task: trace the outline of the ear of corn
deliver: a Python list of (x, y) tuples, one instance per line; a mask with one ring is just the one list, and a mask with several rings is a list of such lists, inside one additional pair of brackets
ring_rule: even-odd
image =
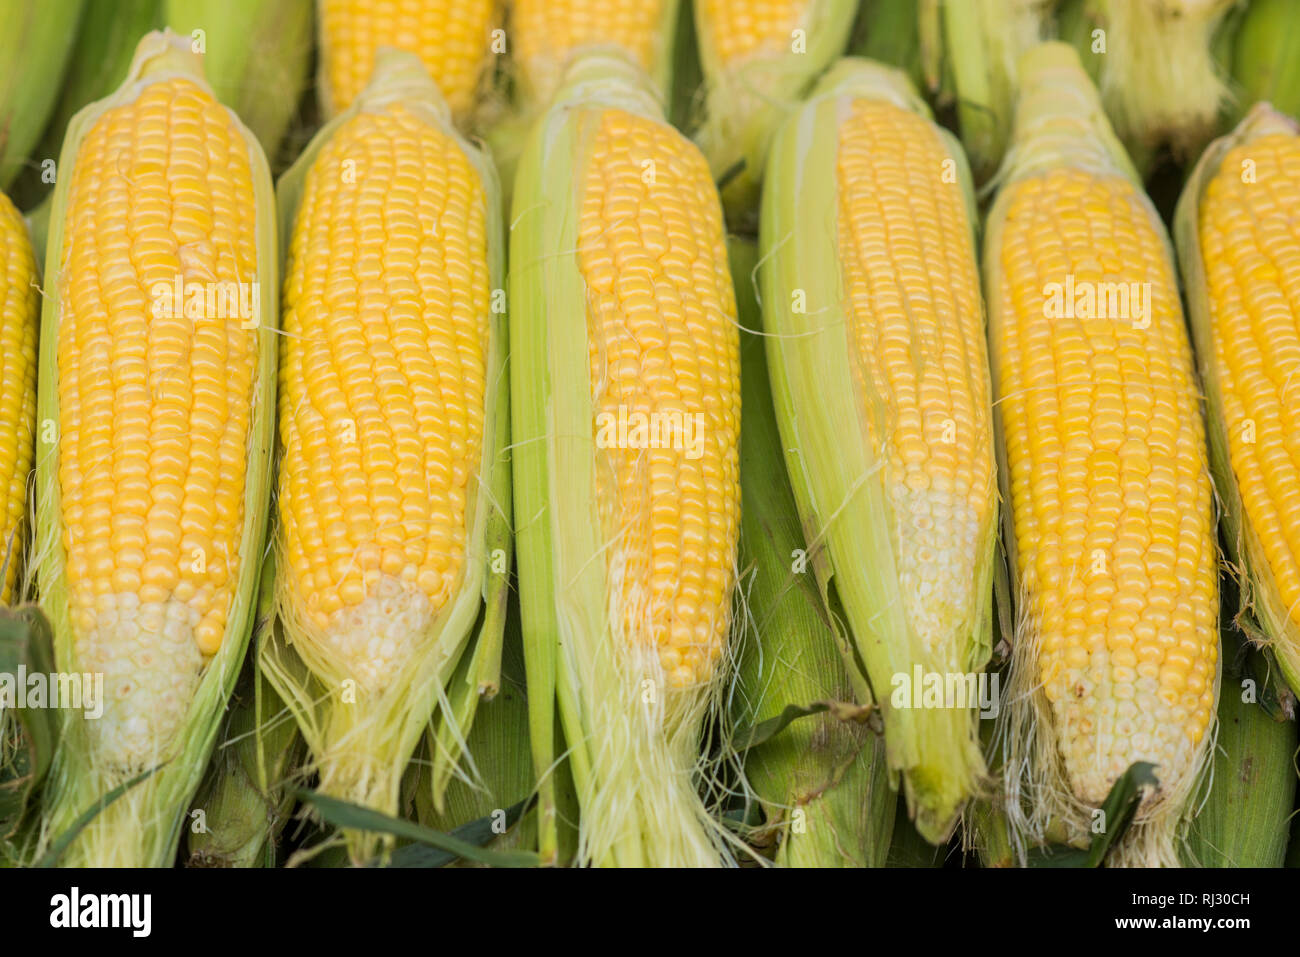
[(1234, 557), (1247, 624), (1273, 652), (1293, 690), (1300, 687), (1300, 459), (1290, 451), (1295, 426), (1288, 414), (1288, 396), (1300, 357), (1300, 268), (1295, 257), (1300, 256), (1300, 126), (1265, 104), (1257, 104), (1234, 132), (1208, 147), (1186, 185), (1176, 213), (1176, 231), (1192, 326), (1209, 407), (1209, 435), (1228, 546)]
[[(0, 258), (3, 280), (0, 284), (0, 607), (19, 603), (27, 592), (24, 562), (28, 531), (28, 485), (32, 464), (36, 405), (37, 335), (40, 295), (37, 263), (23, 218), (5, 195), (0, 192)], [(31, 797), (46, 772), (39, 761), (48, 759), (43, 747), (47, 742), (33, 740), (29, 714), (13, 715), (13, 704), (0, 692), (0, 862), (10, 856), (9, 839), (21, 823)], [(33, 624), (28, 615), (0, 615), (0, 676), (17, 674), (20, 665), (34, 673)]]
[(122, 89), (76, 115), (65, 140), (47, 253), (40, 353), (38, 416), (53, 438), (37, 458), (37, 558), (40, 601), (52, 623), (59, 670), (103, 675), (103, 716), (96, 721), (67, 710), (49, 789), (45, 838), (55, 838), (109, 790), (153, 768), (155, 773), (98, 814), (64, 856), (69, 863), (160, 866), (171, 861), (185, 809), (201, 775), (248, 640), (267, 511), (274, 397), (276, 301), (275, 220), (269, 173), (258, 143), (209, 90), (188, 43), (168, 33), (144, 37)]
[(165, 26), (188, 38), (204, 55), (208, 78), (219, 100), (232, 108), (257, 137), (272, 162), (307, 82), (313, 42), (312, 22), (313, 0), (164, 0), (163, 13)]
[(1019, 602), (1007, 707), (1009, 809), (1021, 841), (1040, 840), (1053, 822), (1072, 840), (1084, 841), (1112, 784), (1135, 761), (1154, 763), (1161, 787), (1146, 797), (1118, 859), (1122, 863), (1175, 863), (1176, 842), (1214, 738), (1214, 711), (1218, 684), (1217, 567), (1210, 483), (1198, 394), (1167, 235), (1101, 110), (1098, 96), (1069, 46), (1044, 43), (1021, 60), (1022, 90), (1004, 183), (988, 219), (984, 259), (996, 396), (1004, 444), (1004, 494), (1011, 505), (1008, 529)]
[(986, 181), (997, 169), (1007, 148), (1017, 87), (1017, 64), (1021, 53), (1043, 37), (1051, 0), (917, 0), (922, 66), (930, 90), (937, 92), (941, 103), (955, 104), (961, 137), (978, 182)]
[(695, 0), (695, 22), (706, 93), (704, 122), (696, 136), (722, 189), (724, 204), (733, 221), (744, 217), (757, 203), (767, 149), (776, 125), (815, 79), (846, 47), (858, 5), (852, 0)]
[(969, 181), (959, 145), (930, 122), (925, 108), (903, 74), (869, 61), (846, 59), (829, 72), (808, 103), (781, 126), (772, 146), (762, 208), (764, 318), (776, 408), (810, 557), (824, 591), (833, 585), (849, 619), (846, 652), (861, 700), (873, 698), (883, 712), (890, 768), (900, 773), (917, 828), (932, 843), (946, 839), (983, 773), (972, 698), (924, 708), (898, 689), (921, 679), (974, 686), (990, 652), (992, 556), (997, 525), (989, 389)]
[[(463, 657), (472, 655), (472, 696), (495, 688), (510, 550), (506, 348), (500, 290), (504, 251), (496, 177), (489, 161), (455, 133), (447, 107), (416, 55), (389, 49), (378, 56), (373, 81), (343, 114), (324, 128), (279, 186), (281, 217), (294, 228), (287, 238), (279, 473), (277, 603), (285, 640), (263, 644), (263, 666), (304, 730), (324, 793), (394, 815), (402, 771), (434, 713), (454, 727), (473, 718), (450, 683)], [(353, 857), (364, 858), (376, 848), (369, 836), (350, 834)], [(458, 727), (448, 746), (457, 747), (468, 727)]]
[(0, 0), (0, 63), (5, 64), (0, 79), (0, 189), (7, 189), (26, 161), (30, 152), (39, 140), (57, 100), (60, 83), (77, 31), (77, 25), (83, 9), (83, 0), (52, 0), (36, 3), (26, 0)]
[[(762, 337), (757, 332), (742, 334), (742, 404), (745, 411), (740, 453), (742, 484), (741, 569), (753, 569), (739, 585), (745, 597), (745, 630), (737, 661), (737, 681), (731, 707), (734, 723), (748, 728), (779, 715), (788, 706), (824, 701), (853, 702), (854, 692), (814, 575), (803, 559), (806, 548), (783, 457), (773, 406)], [(748, 749), (743, 756), (746, 780), (763, 807), (769, 832), (780, 841), (775, 859), (781, 865), (799, 867), (883, 866), (898, 802), (890, 790), (882, 740), (864, 723), (825, 713), (796, 720), (774, 738)], [(742, 328), (756, 330), (762, 325), (755, 289), (757, 249), (754, 243), (734, 240), (731, 256)]]
[(554, 102), (529, 138), (516, 175), (511, 236), (512, 394), (516, 431), (514, 454), (521, 592), (534, 760), (543, 783), (541, 837), (543, 859), (555, 856), (552, 762), (558, 751), (553, 732), (556, 699), (582, 812), (579, 859), (601, 865), (710, 865), (723, 859), (722, 839), (694, 788), (701, 721), (716, 696), (725, 667), (739, 510), (737, 455), (740, 399), (736, 316), (718, 199), (702, 155), (664, 121), (647, 78), (625, 58), (593, 53), (574, 61)]
[(333, 116), (346, 109), (369, 81), (379, 47), (390, 46), (417, 54), (459, 120), (469, 116), (481, 75), (490, 61), (490, 37), (497, 9), (494, 0), (317, 0), (319, 76), (318, 95), (326, 115)]
[(1244, 9), (1232, 46), (1232, 75), (1238, 100), (1244, 110), (1256, 102), (1268, 102), (1276, 109), (1294, 119), (1300, 118), (1300, 8), (1291, 0), (1253, 0)]
[(39, 276), (35, 256), (23, 219), (6, 196), (0, 193), (0, 261), (3, 265), (3, 281), (0, 285), (0, 605), (16, 604), (26, 592), (22, 579), (25, 546), (28, 540), (28, 483), (33, 462), (36, 405), (37, 331), (40, 302)]

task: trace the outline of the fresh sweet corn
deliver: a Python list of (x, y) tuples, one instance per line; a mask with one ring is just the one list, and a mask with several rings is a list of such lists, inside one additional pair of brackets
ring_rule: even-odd
[[(553, 703), (556, 693), (581, 810), (579, 859), (602, 865), (709, 865), (724, 859), (719, 837), (692, 785), (700, 724), (725, 671), (739, 514), (737, 446), (740, 408), (736, 310), (717, 195), (702, 155), (663, 120), (647, 77), (626, 58), (595, 52), (573, 62), (560, 92), (526, 144), (515, 185), (511, 235), (512, 401), (515, 417), (514, 473), (519, 519), (520, 592), (528, 667), (534, 758), (545, 787), (551, 787)], [(553, 856), (554, 802), (543, 790), (543, 857)]]
[(757, 200), (768, 145), (777, 122), (847, 44), (858, 4), (850, 0), (699, 0), (695, 4), (695, 24), (706, 93), (705, 116), (697, 138), (721, 187), (728, 215), (735, 223), (747, 225)]
[(1025, 54), (1010, 162), (988, 222), (984, 258), (997, 406), (1002, 426), (1018, 610), (1007, 708), (1009, 800), (1021, 840), (1041, 840), (1048, 820), (1064, 826), (1069, 840), (1087, 840), (1093, 814), (1117, 779), (1135, 762), (1152, 762), (1160, 786), (1147, 794), (1118, 861), (1173, 864), (1177, 840), (1213, 739), (1219, 664), (1217, 569), (1212, 496), (1198, 392), (1168, 237), (1100, 109), (1098, 96), (1069, 46), (1046, 43)]
[(85, 864), (160, 865), (172, 855), (184, 810), (202, 771), (252, 627), (252, 606), (268, 508), (276, 287), (274, 207), (267, 164), (253, 136), (213, 96), (187, 38), (154, 33), (144, 37), (122, 89), (76, 115), (65, 141), (46, 260), (38, 419), (56, 424), (57, 438), (37, 456), (37, 552), (40, 602), (52, 622), (60, 670), (103, 675), (103, 715), (94, 721), (66, 711), (45, 836), (55, 838), (94, 800), (143, 772), (159, 770), (96, 817), (69, 852), (72, 860)]
[(1210, 438), (1228, 545), (1236, 559), (1244, 608), (1274, 653), (1292, 689), (1300, 688), (1300, 455), (1294, 447), (1293, 401), (1288, 398), (1300, 354), (1300, 126), (1266, 104), (1257, 104), (1233, 133), (1214, 143), (1204, 154), (1178, 203), (1176, 235), (1186, 283), (1193, 331), (1210, 410)]
[(3, 282), (0, 286), (0, 569), (0, 605), (8, 605), (21, 598), (20, 575), (27, 534), (28, 506), (27, 487), (32, 466), (36, 403), (37, 345), (37, 318), (39, 314), (40, 292), (36, 261), (23, 219), (8, 198), (0, 193), (0, 262), (3, 266)]
[(972, 697), (935, 707), (920, 707), (921, 687), (898, 698), (899, 685), (959, 676), (973, 688), (991, 650), (991, 579), (997, 512), (989, 379), (974, 236), (973, 196), (960, 146), (929, 120), (928, 111), (903, 74), (870, 61), (845, 58), (827, 74), (809, 101), (778, 130), (770, 156), (761, 215), (765, 325), (778, 419), (815, 569), (823, 584), (832, 577), (853, 637), (849, 660), (862, 698), (874, 697), (884, 715), (890, 767), (901, 774), (911, 813), (921, 833), (935, 843), (947, 838), (983, 773)]
[[(500, 617), (490, 615), (476, 646), (470, 639), (483, 604), (502, 605), (508, 569), (508, 471), (502, 466), (505, 435), (504, 317), (491, 301), (501, 279), (503, 249), (495, 175), (486, 158), (455, 133), (448, 109), (417, 56), (390, 49), (380, 54), (371, 83), (349, 109), (323, 130), (280, 187), (284, 220), (293, 224), (287, 247), (281, 369), (277, 603), (287, 641), (263, 646), (268, 672), (304, 729), (324, 792), (395, 815), (402, 772), (463, 654), (500, 652)], [(288, 665), (293, 658), (302, 661), (324, 694), (315, 696), (307, 676)], [(373, 844), (359, 838), (353, 852), (363, 858)]]
[(327, 115), (333, 116), (346, 109), (369, 82), (379, 47), (389, 46), (417, 53), (456, 116), (463, 117), (470, 112), (480, 76), (489, 60), (489, 45), (496, 9), (495, 0), (318, 0), (319, 72), (318, 90)]
[(510, 33), (514, 43), (514, 58), (518, 69), (517, 78), (525, 92), (525, 98), (536, 104), (544, 104), (554, 92), (562, 77), (567, 63), (584, 49), (605, 45), (621, 50), (655, 78), (661, 91), (667, 91), (673, 39), (679, 4), (677, 0), (514, 0), (511, 9)]

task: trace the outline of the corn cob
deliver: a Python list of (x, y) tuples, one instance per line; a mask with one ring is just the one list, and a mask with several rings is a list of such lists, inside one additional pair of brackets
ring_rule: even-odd
[(1233, 133), (1206, 149), (1184, 191), (1177, 210), (1176, 231), (1200, 367), (1211, 412), (1209, 432), (1228, 545), (1235, 560), (1248, 627), (1272, 649), (1292, 690), (1300, 687), (1300, 458), (1292, 450), (1294, 432), (1288, 410), (1297, 407), (1288, 394), (1300, 354), (1300, 224), (1300, 172), (1300, 126), (1265, 104), (1257, 104)]
[(24, 589), (20, 585), (28, 512), (27, 484), (32, 467), (36, 404), (37, 326), (40, 298), (39, 279), (35, 256), (22, 218), (7, 197), (0, 193), (0, 263), (4, 263), (4, 281), (0, 288), (0, 605), (9, 605), (21, 599)]
[[(785, 472), (761, 335), (742, 333), (742, 404), (745, 410), (740, 452), (742, 484), (741, 568), (754, 570), (742, 584), (747, 608), (745, 635), (738, 654), (732, 712), (736, 724), (748, 728), (780, 715), (787, 706), (830, 700), (852, 702), (853, 692), (827, 611), (814, 579), (803, 569), (804, 542), (793, 495)], [(888, 772), (882, 741), (867, 725), (826, 713), (795, 721), (771, 740), (748, 747), (743, 756), (746, 781), (763, 807), (768, 830), (781, 839), (774, 859), (782, 866), (883, 866), (898, 803), (888, 786)], [(762, 324), (754, 286), (757, 248), (753, 242), (733, 240), (731, 256), (741, 327), (756, 331)]]
[(1196, 382), (1167, 235), (1102, 112), (1098, 96), (1070, 46), (1045, 43), (1025, 55), (1009, 163), (987, 225), (984, 261), (996, 395), (1004, 442), (1004, 495), (1012, 506), (1008, 530), (1019, 603), (1006, 717), (1008, 807), (1021, 842), (1042, 839), (1050, 823), (1074, 843), (1085, 839), (1112, 784), (1134, 761), (1152, 762), (1161, 786), (1147, 794), (1117, 860), (1121, 863), (1174, 864), (1179, 830), (1213, 740), (1218, 674), (1217, 571), (1210, 484)]
[(705, 116), (697, 138), (721, 187), (724, 204), (732, 222), (747, 225), (758, 199), (767, 148), (777, 123), (835, 57), (844, 51), (852, 28), (857, 4), (851, 0), (695, 0), (695, 24), (706, 93)]
[(929, 88), (937, 93), (940, 104), (956, 106), (961, 137), (977, 180), (984, 183), (997, 169), (1007, 147), (1017, 86), (1017, 64), (1021, 53), (1043, 37), (1050, 0), (918, 0), (918, 28), (922, 66)]
[(158, 866), (171, 861), (184, 811), (202, 772), (249, 636), (267, 510), (275, 361), (275, 226), (269, 173), (258, 143), (228, 110), (217, 104), (187, 39), (152, 33), (143, 39), (122, 89), (76, 115), (64, 144), (47, 254), (37, 417), (58, 427), (53, 443), (41, 449), (37, 469), (37, 542), (39, 598), (53, 626), (59, 670), (103, 674), (106, 698), (99, 721), (66, 711), (44, 835), (53, 839), (110, 789), (154, 768), (157, 772), (98, 815), (64, 858), (72, 863)]
[[(540, 777), (548, 780), (555, 749), (552, 727), (556, 696), (582, 812), (579, 859), (602, 865), (709, 865), (722, 860), (719, 837), (692, 785), (700, 725), (725, 672), (739, 510), (737, 455), (740, 399), (736, 315), (718, 199), (702, 155), (663, 121), (648, 79), (625, 58), (593, 53), (572, 63), (562, 88), (526, 144), (515, 184), (511, 235), (512, 402), (516, 415), (515, 492), (519, 513), (520, 582), (534, 759)], [(542, 858), (554, 858), (554, 807), (542, 781)]]
[[(293, 225), (286, 252), (281, 378), (277, 605), (286, 641), (263, 644), (263, 666), (306, 736), (324, 793), (395, 814), (402, 772), (462, 658), (498, 657), (510, 549), (504, 318), (497, 306), (503, 251), (495, 173), (486, 158), (453, 131), (449, 110), (416, 55), (388, 49), (379, 55), (371, 83), (345, 112), (324, 128), (279, 187), (282, 220)], [(354, 859), (375, 851), (373, 839), (348, 834)], [(476, 644), (471, 638), (486, 600), (488, 611)], [(340, 269), (355, 275), (357, 284), (339, 282)]]
[(83, 9), (83, 0), (52, 0), (35, 4), (30, 0), (0, 0), (0, 64), (5, 64), (0, 79), (0, 190), (6, 190), (27, 160), (29, 153), (39, 140), (57, 100), (60, 83), (77, 31), (77, 24)]
[(1300, 119), (1300, 8), (1291, 0), (1253, 0), (1244, 9), (1232, 44), (1231, 71), (1237, 100), (1243, 112), (1256, 102), (1268, 102), (1276, 109), (1294, 119)]
[(396, 47), (417, 54), (459, 120), (469, 115), (481, 74), (490, 59), (490, 38), (496, 6), (494, 0), (318, 0), (319, 62), (318, 94), (326, 115), (334, 116), (346, 109), (367, 84), (380, 46)]
[(925, 683), (962, 675), (962, 687), (974, 687), (990, 652), (992, 557), (997, 524), (989, 385), (974, 242), (973, 197), (959, 145), (928, 120), (928, 111), (902, 73), (865, 60), (845, 59), (827, 74), (806, 105), (779, 129), (771, 151), (762, 207), (763, 283), (768, 350), (778, 419), (815, 570), (825, 590), (832, 579), (847, 616), (852, 643), (845, 649), (861, 700), (875, 699), (884, 716), (890, 768), (901, 774), (915, 826), (933, 843), (946, 839), (983, 773), (972, 699), (914, 708), (908, 694), (898, 695), (919, 670)]

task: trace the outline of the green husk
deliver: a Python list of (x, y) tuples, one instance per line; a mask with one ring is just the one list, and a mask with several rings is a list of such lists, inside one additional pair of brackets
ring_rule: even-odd
[[(499, 691), (489, 700), (482, 701), (465, 746), (466, 759), (440, 793), (433, 786), (432, 762), (420, 762), (414, 796), (416, 818), (422, 825), (447, 833), (483, 818), (492, 818), (494, 831), (502, 825), (504, 810), (528, 799), (534, 788), (533, 766), (528, 746), (528, 708), (517, 604), (507, 613)], [(515, 826), (494, 839), (488, 847), (497, 850), (535, 848), (537, 837), (537, 814), (529, 813)], [(437, 742), (426, 738), (431, 751)]]
[(220, 101), (234, 109), (260, 141), (268, 157), (274, 159), (303, 92), (308, 86), (313, 44), (313, 0), (164, 0), (163, 13), (167, 27), (203, 46), (207, 75)]
[[(962, 831), (963, 849), (973, 849), (978, 853), (981, 866), (987, 868), (1016, 866), (1017, 858), (1011, 820), (1008, 814), (1004, 789), (996, 786), (981, 794), (969, 804)], [(996, 723), (985, 722), (981, 728), (981, 741), (993, 779), (1001, 783), (1004, 770), (1002, 763), (1002, 750), (998, 745)], [(999, 593), (994, 600), (1000, 603), (1004, 602), (1004, 596)], [(1010, 628), (1002, 632), (1010, 638)]]
[[(824, 597), (833, 589), (847, 615), (848, 634), (839, 635), (858, 701), (875, 700), (883, 715), (889, 767), (901, 776), (911, 815), (925, 839), (938, 844), (951, 835), (964, 802), (977, 790), (986, 770), (978, 744), (975, 711), (962, 707), (896, 707), (890, 690), (910, 682), (917, 668), (925, 675), (979, 674), (991, 654), (991, 580), (997, 528), (995, 489), (989, 488), (987, 527), (976, 535), (969, 614), (931, 650), (907, 616), (892, 532), (895, 517), (870, 432), (868, 412), (853, 364), (837, 230), (839, 137), (842, 120), (858, 96), (879, 98), (928, 118), (928, 110), (902, 73), (868, 61), (845, 58), (827, 75), (804, 107), (783, 123), (773, 142), (762, 206), (762, 283), (769, 366), (777, 415), (809, 556)], [(974, 256), (974, 201), (960, 146), (939, 131), (952, 162), (950, 171), (962, 188), (972, 229), (970, 254)], [(993, 443), (992, 431), (974, 440)]]
[(892, 868), (943, 868), (948, 849), (943, 846), (936, 847), (924, 839), (906, 818), (906, 801), (900, 797), (897, 802), (900, 813), (893, 829), (892, 839), (888, 846), (888, 852), (884, 866)]
[[(235, 684), (253, 624), (259, 567), (250, 557), (261, 553), (269, 504), (274, 417), (278, 288), (276, 223), (270, 174), (257, 140), (231, 115), (247, 143), (258, 212), (255, 235), (260, 291), (255, 405), (252, 411), (240, 555), (244, 556), (221, 647), (206, 666), (184, 722), (171, 744), (171, 759), (95, 817), (63, 856), (66, 863), (85, 865), (164, 866), (172, 863), (185, 810), (200, 780), (219, 729), (222, 709)], [(36, 557), (39, 600), (53, 628), (56, 665), (62, 671), (79, 671), (71, 625), (62, 530), (58, 443), (38, 449), (36, 476)], [(69, 709), (62, 714), (61, 738), (47, 786), (45, 822), (38, 850), (43, 851), (102, 797), (124, 782), (123, 774), (100, 766), (90, 744), (85, 719)], [(187, 43), (169, 33), (151, 33), (142, 40), (125, 83), (116, 93), (80, 111), (71, 123), (58, 165), (70, 174), (87, 133), (104, 112), (135, 99), (146, 85), (180, 75), (204, 86), (201, 61), (192, 54)], [(58, 363), (57, 345), (62, 295), (63, 212), (73, 175), (63, 175), (57, 181), (46, 263), (40, 349), (38, 421), (59, 422)]]
[[(1148, 172), (1161, 148), (1168, 148), (1179, 161), (1194, 158), (1215, 132), (1229, 95), (1222, 67), (1214, 60), (1213, 49), (1216, 33), (1236, 0), (1084, 0), (1081, 12), (1071, 12), (1069, 37), (1079, 44), (1080, 59), (1091, 66), (1106, 109), (1116, 131), (1140, 171)], [(1091, 29), (1078, 30), (1076, 23), (1090, 24)]]
[(1206, 396), (1209, 449), (1227, 551), (1241, 599), (1236, 619), (1251, 639), (1270, 649), (1292, 691), (1300, 689), (1300, 629), (1294, 623), (1278, 589), (1258, 534), (1249, 522), (1232, 468), (1223, 387), (1215, 365), (1214, 325), (1199, 232), (1199, 209), (1203, 195), (1227, 154), (1238, 145), (1271, 134), (1300, 136), (1297, 123), (1263, 103), (1255, 105), (1234, 131), (1212, 143), (1202, 155), (1188, 179), (1175, 211), (1174, 231), (1185, 288), (1189, 321), (1196, 349), (1199, 376)]
[[(1140, 179), (1106, 118), (1098, 93), (1083, 69), (1074, 48), (1062, 43), (1044, 43), (1026, 53), (1020, 64), (1022, 85), (1007, 162), (999, 173), (1001, 187), (987, 219), (983, 285), (988, 292), (990, 341), (1004, 342), (1006, 318), (996, 291), (1002, 287), (1000, 240), (1014, 191), (1021, 183), (1063, 168), (1079, 169), (1097, 177), (1127, 179), (1133, 186), (1132, 200), (1144, 208), (1172, 263), (1172, 251), (1159, 216), (1142, 188)], [(1093, 832), (1094, 807), (1077, 799), (1068, 779), (1057, 738), (1057, 721), (1039, 679), (1038, 656), (1041, 637), (1030, 616), (1018, 576), (1013, 516), (1007, 511), (1005, 538), (1018, 614), (1011, 646), (1010, 686), (1005, 692), (998, 733), (1006, 795), (1004, 804), (1017, 856), (1023, 863), (1029, 846), (1055, 842), (1086, 847)], [(1149, 802), (1109, 858), (1118, 865), (1174, 865), (1201, 774), (1208, 764), (1215, 731), (1211, 722), (1186, 773), (1176, 780), (1162, 780), (1161, 798)], [(1004, 502), (1011, 498), (1005, 443), (998, 443)], [(1002, 381), (1000, 348), (993, 348), (994, 381)], [(1146, 779), (1134, 776), (1138, 786)]]
[(862, 0), (849, 50), (854, 55), (896, 67), (904, 72), (915, 86), (922, 89), (925, 84), (925, 72), (922, 60), (919, 7), (917, 0)]
[[(258, 655), (249, 655), (229, 706), (218, 744), (207, 772), (192, 803), (187, 837), (188, 867), (250, 867), (275, 865), (277, 840), (294, 802), (292, 785), (304, 756), (304, 743), (294, 721), (269, 681), (260, 672)], [(268, 557), (263, 566), (254, 641), (259, 644), (277, 624), (274, 613), (274, 561)]]
[[(601, 519), (595, 508), (597, 450), (589, 369), (586, 291), (577, 260), (577, 207), (584, 183), (584, 162), (605, 110), (616, 109), (663, 122), (653, 83), (625, 57), (595, 52), (573, 62), (552, 106), (532, 130), (517, 168), (511, 220), (512, 396), (515, 419), (514, 467), (520, 595), (529, 696), (532, 751), (539, 783), (540, 847), (544, 863), (554, 863), (559, 857), (556, 788), (552, 765), (561, 754), (567, 758), (582, 806), (578, 860), (603, 865), (709, 866), (726, 860), (725, 837), (696, 792), (693, 772), (699, 769), (699, 729), (721, 686), (721, 675), (708, 685), (676, 691), (665, 685), (658, 661), (612, 625)], [(568, 750), (559, 749), (555, 721), (557, 704)]]
[(1079, 56), (1081, 64), (1095, 84), (1100, 82), (1104, 50), (1105, 35), (1089, 6), (1089, 0), (1059, 0), (1056, 10), (1056, 31), (1058, 40), (1074, 47)]
[(1282, 713), (1263, 678), (1268, 665), (1262, 655), (1248, 651), (1238, 635), (1225, 631), (1224, 652), (1225, 665), (1219, 704), (1219, 728), (1212, 770), (1188, 836), (1187, 863), (1207, 867), (1281, 867), (1286, 857), (1292, 809), (1296, 791), (1297, 724)]
[(161, 0), (93, 0), (85, 5), (65, 76), (48, 127), (32, 155), (39, 166), (25, 171), (19, 183), (26, 198), (44, 196), (48, 207), (55, 177), (54, 161), (58, 158), (68, 125), (75, 114), (88, 104), (109, 94), (119, 86), (125, 78), (139, 41), (150, 31), (161, 27)]
[(984, 183), (996, 171), (1008, 146), (1018, 85), (1017, 66), (1021, 54), (1044, 36), (1051, 0), (917, 0), (922, 67), (929, 87), (941, 105), (955, 103), (961, 137), (977, 182)]
[[(751, 727), (782, 713), (788, 704), (853, 700), (853, 690), (812, 570), (791, 571), (806, 548), (792, 490), (786, 475), (766, 366), (759, 308), (754, 287), (757, 251), (753, 243), (735, 239), (731, 245), (731, 262), (742, 328), (741, 354), (743, 423), (741, 441), (742, 515), (740, 568), (750, 570), (739, 586), (749, 613), (740, 647), (731, 710), (734, 724)], [(764, 831), (780, 838), (775, 862), (788, 867), (883, 866), (898, 802), (890, 790), (882, 740), (866, 724), (825, 713), (795, 721), (770, 740), (749, 748), (743, 755), (745, 778), (767, 817)]]
[[(509, 425), (506, 317), (494, 307), (491, 319), (482, 459), (467, 495), (469, 530), (462, 582), (429, 627), (418, 653), (383, 692), (369, 694), (348, 676), (345, 665), (324, 653), (319, 642), (307, 641), (309, 625), (298, 615), (286, 575), (277, 584), (277, 607), (284, 628), (259, 647), (264, 672), (297, 720), (321, 777), (320, 792), (391, 816), (397, 812), (403, 770), (432, 720), (440, 743), (435, 759), (435, 785), (440, 791), (461, 754), (479, 696), (490, 697), (497, 688), (511, 552)], [(490, 280), (494, 304), (504, 281), (504, 238), (495, 170), (486, 154), (472, 146), (455, 130), (448, 107), (417, 55), (385, 47), (378, 52), (370, 84), (347, 109), (326, 124), (279, 183), (277, 192), (281, 221), (286, 224), (281, 253), (287, 255), (290, 230), (311, 168), (327, 141), (359, 112), (384, 110), (397, 102), (457, 143), (480, 176), (486, 198)], [(345, 834), (354, 861), (363, 861), (391, 848), (391, 838), (347, 830)]]
[(776, 127), (834, 59), (844, 51), (849, 40), (856, 12), (856, 0), (808, 0), (799, 28), (803, 35), (793, 36), (783, 48), (759, 51), (738, 63), (722, 63), (704, 3), (695, 4), (696, 33), (704, 82), (704, 117), (695, 135), (720, 186), (723, 203), (732, 228), (753, 231), (767, 151)]
[(53, 110), (85, 0), (0, 0), (0, 96), (0, 190), (6, 190), (25, 164), (31, 151), (40, 139)]
[(49, 770), (57, 741), (58, 725), (55, 711), (47, 707), (17, 706), (17, 701), (9, 698), (9, 692), (17, 693), (20, 674), (49, 674), (54, 672), (52, 638), (48, 621), (34, 605), (17, 609), (0, 608), (0, 676), (15, 684), (0, 688), (0, 860), (17, 842), (17, 835)]
[(1239, 105), (1243, 113), (1256, 102), (1266, 102), (1294, 119), (1300, 119), (1300, 6), (1292, 0), (1251, 0), (1242, 13), (1232, 48), (1232, 77), (1237, 88)]

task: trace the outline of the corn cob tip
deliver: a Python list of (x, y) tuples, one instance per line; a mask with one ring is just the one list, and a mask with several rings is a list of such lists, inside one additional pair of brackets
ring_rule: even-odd
[(664, 105), (649, 76), (626, 52), (614, 47), (602, 46), (585, 50), (570, 60), (552, 103), (553, 108), (598, 106), (615, 108), (657, 120), (664, 119)]
[(903, 109), (931, 119), (929, 108), (906, 73), (894, 67), (862, 57), (842, 57), (825, 73), (814, 89), (812, 97), (849, 95), (885, 100)]
[(128, 81), (169, 74), (197, 78), (207, 88), (202, 55), (195, 50), (191, 38), (177, 34), (169, 28), (146, 33), (138, 44), (128, 72)]
[(1300, 132), (1300, 124), (1290, 116), (1274, 107), (1270, 102), (1261, 101), (1253, 104), (1235, 131), (1228, 135), (1235, 139), (1251, 139), (1255, 137), (1272, 134), (1295, 135)]
[(376, 49), (374, 66), (367, 84), (356, 100), (362, 109), (377, 109), (395, 102), (420, 102), (433, 110), (444, 125), (451, 122), (451, 108), (420, 57), (409, 51), (386, 45), (382, 45)]
[(1100, 95), (1072, 46), (1058, 41), (1047, 41), (1027, 49), (1019, 61), (1020, 91), (1016, 104), (1011, 144), (997, 178), (1003, 182), (1021, 178), (1057, 165), (1066, 165), (1099, 173), (1120, 173), (1139, 185), (1140, 178), (1104, 111)]

